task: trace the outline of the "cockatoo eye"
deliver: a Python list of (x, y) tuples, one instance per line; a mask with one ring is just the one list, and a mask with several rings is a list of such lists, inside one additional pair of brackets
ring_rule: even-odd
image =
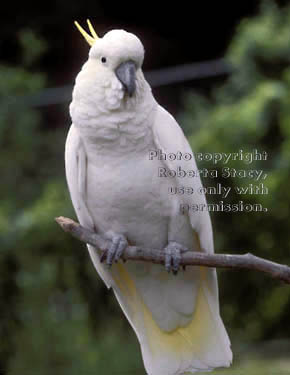
[(105, 64), (107, 62), (107, 58), (106, 57), (102, 57), (101, 60), (101, 62)]

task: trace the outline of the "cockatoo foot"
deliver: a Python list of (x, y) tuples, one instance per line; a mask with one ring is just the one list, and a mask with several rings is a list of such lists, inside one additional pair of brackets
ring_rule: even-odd
[(168, 272), (172, 271), (174, 275), (178, 275), (177, 274), (179, 270), (181, 258), (181, 253), (186, 251), (189, 250), (185, 248), (185, 247), (178, 243), (173, 241), (170, 241), (165, 249), (164, 248), (165, 254), (165, 267)]
[(118, 261), (122, 256), (124, 252), (128, 245), (128, 242), (125, 236), (121, 234), (116, 233), (112, 231), (109, 231), (105, 233), (104, 237), (107, 239), (112, 241), (108, 249), (103, 254), (102, 259), (101, 257), (101, 262), (103, 262), (105, 257), (106, 257), (106, 264), (110, 267), (112, 266), (113, 262), (117, 263)]

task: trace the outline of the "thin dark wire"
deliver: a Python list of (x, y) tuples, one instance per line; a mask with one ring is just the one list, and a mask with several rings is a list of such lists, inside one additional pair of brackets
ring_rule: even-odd
[[(145, 72), (145, 76), (147, 80), (152, 87), (159, 87), (172, 84), (188, 81), (199, 79), (209, 78), (221, 75), (230, 74), (232, 70), (231, 66), (222, 59), (214, 60), (182, 65)], [(40, 107), (65, 103), (71, 101), (73, 85), (67, 85), (61, 87), (51, 88), (47, 88), (35, 94), (21, 97), (16, 99), (17, 101), (30, 107)], [(14, 102), (15, 98), (12, 98)]]

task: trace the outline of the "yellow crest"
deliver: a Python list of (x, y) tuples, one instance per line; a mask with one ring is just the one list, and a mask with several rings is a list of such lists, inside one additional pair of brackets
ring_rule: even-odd
[(91, 47), (95, 42), (95, 41), (99, 39), (99, 38), (90, 21), (91, 20), (87, 20), (87, 21), (91, 35), (90, 35), (81, 27), (77, 21), (74, 22), (76, 26), (85, 39)]

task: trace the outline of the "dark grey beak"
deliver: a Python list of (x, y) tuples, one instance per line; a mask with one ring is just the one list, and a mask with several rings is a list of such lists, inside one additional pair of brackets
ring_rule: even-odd
[(116, 68), (115, 73), (117, 77), (122, 84), (125, 90), (128, 94), (130, 97), (134, 94), (136, 87), (136, 66), (134, 62), (132, 61), (128, 61), (122, 63)]

